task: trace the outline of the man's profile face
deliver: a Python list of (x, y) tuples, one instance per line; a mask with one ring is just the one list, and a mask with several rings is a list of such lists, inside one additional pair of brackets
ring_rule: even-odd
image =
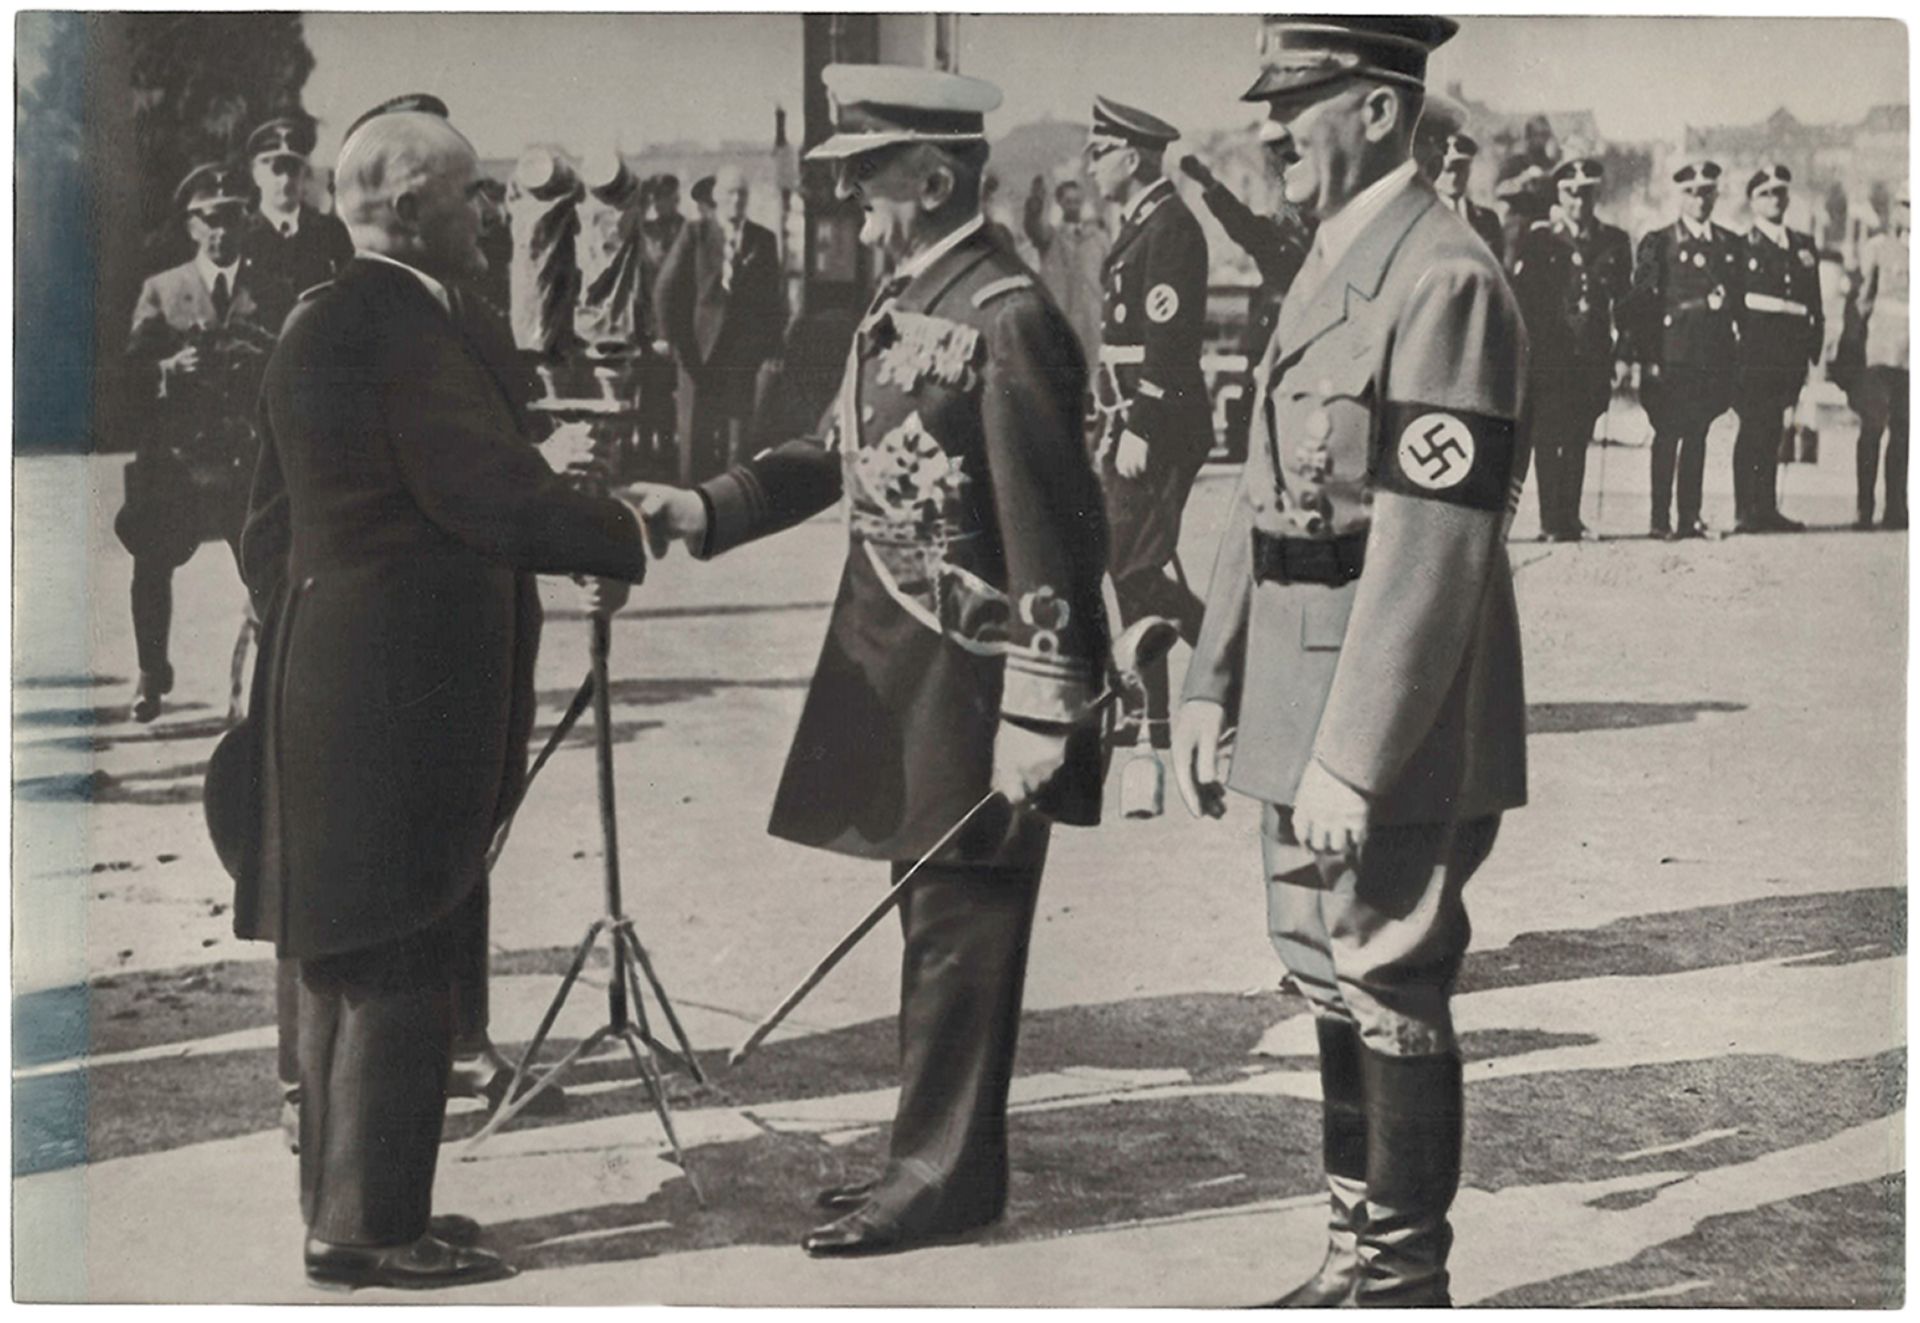
[(1138, 164), (1138, 152), (1130, 146), (1109, 140), (1096, 140), (1088, 143), (1085, 154), (1089, 174), (1094, 187), (1103, 199), (1110, 202), (1120, 202), (1125, 196)]
[(1711, 216), (1717, 197), (1717, 191), (1709, 187), (1684, 190), (1681, 196), (1681, 211), (1683, 216), (1696, 223), (1705, 223)]
[(1452, 199), (1462, 196), (1466, 191), (1468, 177), (1471, 169), (1471, 161), (1466, 159), (1459, 159), (1449, 162), (1443, 163), (1435, 179), (1436, 190), (1443, 196)]
[(441, 155), (426, 183), (414, 195), (416, 202), (415, 228), (422, 268), (432, 275), (455, 278), (479, 275), (489, 268), (478, 242), (486, 206), (485, 188), (472, 148), (463, 144), (450, 144)]
[(1757, 217), (1771, 224), (1779, 224), (1783, 219), (1789, 203), (1789, 190), (1783, 187), (1763, 189), (1755, 193), (1750, 200), (1751, 208)]
[(291, 154), (263, 155), (253, 158), (252, 177), (260, 195), (262, 209), (277, 213), (290, 213), (297, 208), (303, 196), (309, 171), (307, 161)]
[(1280, 175), (1284, 197), (1290, 203), (1323, 218), (1346, 200), (1334, 193), (1365, 146), (1366, 136), (1360, 112), (1367, 90), (1364, 84), (1348, 83), (1294, 97), (1282, 97), (1269, 102), (1269, 120), (1262, 130), (1269, 167)]
[(911, 254), (915, 224), (921, 213), (921, 190), (924, 179), (920, 171), (910, 168), (913, 153), (895, 149), (882, 149), (843, 160), (836, 165), (836, 196), (858, 204), (864, 213), (860, 242), (879, 250), (897, 260)]
[(717, 192), (722, 217), (730, 223), (737, 224), (746, 220), (749, 198), (749, 187), (743, 179), (736, 178), (731, 180), (722, 180)]
[(189, 213), (188, 229), (199, 253), (215, 266), (228, 267), (240, 257), (240, 241), (246, 217), (246, 208), (237, 203)]

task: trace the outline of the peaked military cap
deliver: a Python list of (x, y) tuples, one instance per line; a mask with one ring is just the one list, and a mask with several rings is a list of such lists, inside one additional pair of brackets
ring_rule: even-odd
[(1599, 188), (1603, 180), (1604, 168), (1599, 160), (1589, 157), (1577, 157), (1561, 162), (1553, 172), (1553, 180), (1561, 189), (1573, 191), (1588, 191)]
[(1787, 188), (1792, 183), (1792, 172), (1786, 165), (1776, 163), (1765, 167), (1755, 172), (1748, 181), (1746, 191), (1748, 196), (1753, 196), (1756, 192)]
[(1117, 102), (1103, 96), (1095, 96), (1090, 138), (1149, 149), (1162, 149), (1181, 136), (1178, 128), (1147, 112)]
[(1318, 16), (1271, 16), (1263, 20), (1259, 43), (1262, 72), (1241, 99), (1248, 101), (1267, 101), (1311, 92), (1353, 76), (1424, 88), (1428, 54), (1456, 34), (1459, 25), (1451, 19), (1435, 16), (1322, 15)]
[(188, 213), (201, 213), (232, 205), (245, 206), (251, 203), (251, 184), (239, 168), (226, 163), (205, 163), (191, 169), (177, 187), (174, 194), (175, 206)]
[(1466, 133), (1456, 132), (1447, 135), (1442, 144), (1441, 161), (1444, 166), (1463, 161), (1470, 161), (1478, 155), (1480, 149), (1476, 140)]
[(1689, 160), (1673, 172), (1672, 181), (1688, 192), (1717, 190), (1722, 170), (1718, 163), (1710, 160)]
[(833, 111), (834, 133), (807, 153), (810, 160), (837, 160), (900, 144), (918, 142), (952, 145), (986, 141), (984, 115), (1001, 104), (1002, 92), (993, 83), (943, 71), (891, 65), (832, 64), (821, 71)]
[(304, 160), (311, 156), (316, 142), (316, 133), (312, 121), (303, 117), (285, 116), (266, 121), (254, 129), (247, 139), (245, 153), (248, 158), (292, 156)]
[(384, 115), (402, 113), (422, 113), (434, 115), (444, 119), (450, 117), (450, 112), (445, 102), (436, 96), (426, 93), (407, 93), (390, 98), (362, 113), (349, 127), (343, 137), (343, 142), (349, 138), (370, 120)]

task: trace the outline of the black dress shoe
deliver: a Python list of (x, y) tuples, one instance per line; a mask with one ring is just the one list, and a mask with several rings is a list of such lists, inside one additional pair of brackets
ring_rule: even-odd
[(1672, 536), (1672, 540), (1682, 540), (1705, 539), (1709, 537), (1710, 531), (1707, 525), (1702, 520), (1694, 519), (1683, 524)]
[(429, 1235), (458, 1247), (469, 1247), (478, 1244), (483, 1230), (477, 1220), (461, 1214), (436, 1214), (429, 1219)]
[(1777, 511), (1773, 511), (1767, 516), (1765, 523), (1770, 532), (1795, 533), (1805, 531), (1806, 526), (1803, 522), (1792, 519)]
[(937, 1245), (954, 1243), (992, 1223), (996, 1218), (987, 1218), (973, 1223), (942, 1223), (921, 1227), (910, 1227), (895, 1218), (873, 1212), (870, 1207), (864, 1207), (837, 1220), (815, 1228), (803, 1238), (802, 1248), (811, 1257), (819, 1258), (871, 1256), (902, 1252)]
[(1316, 1273), (1296, 1288), (1276, 1300), (1259, 1307), (1280, 1309), (1303, 1308), (1313, 1309), (1342, 1307), (1351, 1305), (1359, 1284), (1359, 1268), (1357, 1259), (1350, 1253), (1339, 1257), (1330, 1250)]
[(500, 1280), (516, 1275), (516, 1270), (489, 1250), (451, 1245), (429, 1233), (406, 1245), (389, 1247), (338, 1246), (309, 1237), (305, 1247), (305, 1267), (310, 1282), (324, 1288), (346, 1290), (368, 1287), (409, 1290), (435, 1289)]
[(1671, 541), (1675, 537), (1672, 528), (1664, 523), (1655, 523), (1650, 526), (1649, 537), (1654, 540), (1660, 540)]
[(821, 1210), (838, 1213), (850, 1212), (865, 1205), (871, 1198), (879, 1184), (878, 1179), (870, 1178), (860, 1182), (823, 1189), (815, 1196), (814, 1205)]

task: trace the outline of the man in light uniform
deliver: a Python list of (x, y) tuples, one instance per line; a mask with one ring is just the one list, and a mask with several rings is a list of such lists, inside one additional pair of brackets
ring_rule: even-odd
[(1263, 136), (1288, 198), (1318, 215), (1316, 240), (1256, 376), (1250, 456), (1220, 550), (1174, 736), (1175, 773), (1195, 815), (1225, 812), (1218, 760), (1224, 727), (1238, 724), (1229, 787), (1261, 803), (1270, 938), (1314, 1011), (1323, 1095), (1323, 1154), (1331, 1199), (1329, 1249), (1317, 1274), (1280, 1304), (1448, 1304), (1449, 1207), (1460, 1181), (1463, 1079), (1449, 1000), (1470, 936), (1462, 890), (1491, 850), (1503, 812), (1525, 801), (1525, 720), (1517, 613), (1503, 540), (1525, 463), (1520, 435), (1526, 343), (1515, 301), (1490, 251), (1417, 173), (1409, 148), (1421, 107), (1427, 54), (1457, 29), (1445, 18), (1359, 16), (1267, 23), (1262, 74), (1245, 98), (1269, 105)]

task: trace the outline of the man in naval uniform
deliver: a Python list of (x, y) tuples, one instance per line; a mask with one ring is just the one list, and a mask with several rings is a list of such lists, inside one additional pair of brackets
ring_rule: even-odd
[(859, 329), (825, 436), (780, 445), (693, 489), (636, 487), (654, 538), (678, 537), (706, 558), (792, 526), (846, 497), (851, 545), (841, 585), (771, 819), (773, 835), (855, 857), (890, 861), (896, 880), (985, 799), (987, 804), (911, 880), (902, 902), (901, 1090), (886, 1167), (875, 1179), (823, 1192), (818, 1204), (840, 1216), (805, 1237), (805, 1251), (819, 1257), (891, 1252), (973, 1230), (1002, 1216), (1009, 1182), (1006, 1110), (1030, 932), (1051, 823), (1097, 823), (1102, 765), (1095, 711), (1108, 647), (1100, 583), (1106, 555), (1099, 492), (1083, 442), (1084, 359), (1068, 321), (1020, 261), (986, 231), (979, 200), (987, 152), (983, 116), (1001, 100), (991, 83), (907, 67), (832, 65), (822, 74), (836, 107), (836, 132), (810, 154), (835, 165), (837, 193), (864, 209), (863, 239), (894, 262)]
[(321, 213), (305, 201), (311, 174), (309, 161), (316, 141), (312, 121), (303, 117), (280, 117), (259, 125), (248, 137), (246, 149), (258, 198), (258, 214), (246, 237), (245, 250), (250, 259), (263, 270), (285, 281), (296, 295), (330, 279), (353, 257), (353, 246), (345, 225), (337, 216)]
[(1754, 223), (1745, 237), (1744, 314), (1741, 321), (1741, 351), (1733, 401), (1740, 423), (1732, 458), (1737, 532), (1800, 532), (1804, 525), (1785, 516), (1778, 508), (1778, 475), (1784, 414), (1797, 403), (1811, 365), (1820, 361), (1825, 331), (1817, 248), (1811, 236), (1784, 226), (1793, 175), (1786, 165), (1774, 164), (1751, 175), (1746, 192)]
[[(1100, 416), (1095, 455), (1106, 503), (1110, 567), (1122, 628), (1150, 615), (1170, 618), (1190, 645), (1198, 639), (1202, 604), (1184, 582), (1167, 573), (1175, 560), (1184, 506), (1213, 441), (1210, 407), (1200, 362), (1205, 330), (1208, 254), (1204, 231), (1163, 171), (1166, 148), (1180, 135), (1176, 127), (1140, 110), (1097, 96), (1086, 154), (1089, 177), (1105, 202), (1120, 207), (1121, 219), (1104, 268), (1103, 326), (1095, 391)], [(1136, 746), (1144, 724), (1150, 752), (1130, 759), (1123, 773), (1120, 802), (1126, 817), (1155, 817), (1162, 811), (1165, 771), (1161, 756), (1170, 743), (1169, 681), (1163, 657), (1143, 669), (1144, 705), (1129, 704), (1113, 736), (1116, 747)]]
[[(1523, 468), (1524, 331), (1511, 291), (1487, 246), (1436, 195), (1409, 157), (1429, 52), (1457, 29), (1444, 18), (1356, 16), (1267, 23), (1263, 72), (1245, 98), (1269, 106), (1261, 136), (1284, 173), (1285, 196), (1318, 215), (1316, 241), (1255, 377), (1255, 432), (1219, 554), (1175, 732), (1175, 776), (1192, 812), (1220, 815), (1226, 787), (1261, 802), (1270, 939), (1313, 1009), (1322, 1087), (1323, 1155), (1331, 1200), (1329, 1247), (1319, 1272), (1280, 1304), (1446, 1305), (1451, 1207), (1462, 1156), (1462, 1072), (1449, 1001), (1470, 937), (1463, 890), (1492, 848), (1503, 813), (1525, 801), (1525, 723), (1518, 616), (1503, 541)], [(1239, 727), (1229, 781), (1220, 784), (1220, 742), (1227, 725)]]
[(1434, 187), (1443, 204), (1460, 215), (1487, 245), (1497, 259), (1504, 260), (1505, 244), (1501, 219), (1492, 209), (1475, 204), (1468, 195), (1468, 184), (1473, 164), (1480, 150), (1476, 140), (1463, 132), (1448, 133), (1440, 144), (1433, 175)]
[(1530, 347), (1531, 438), (1542, 534), (1550, 542), (1576, 542), (1591, 535), (1580, 519), (1588, 447), (1597, 419), (1608, 409), (1614, 384), (1625, 376), (1625, 364), (1615, 357), (1615, 309), (1630, 289), (1633, 263), (1631, 243), (1625, 231), (1598, 220), (1593, 206), (1604, 177), (1602, 163), (1591, 157), (1565, 159), (1553, 172), (1560, 202), (1552, 220), (1537, 221), (1519, 238), (1511, 268), (1511, 282), (1527, 328)]
[[(1711, 222), (1722, 170), (1715, 161), (1701, 160), (1684, 162), (1671, 176), (1680, 193), (1680, 214), (1674, 223), (1646, 233), (1637, 248), (1627, 322), (1634, 358), (1642, 364), (1644, 403), (1655, 431), (1651, 451), (1651, 535), (1669, 540), (1707, 537), (1708, 529), (1700, 515), (1706, 438), (1712, 423), (1730, 407), (1740, 348), (1738, 325), (1744, 305), (1745, 243), (1733, 232)], [(1677, 501), (1677, 524), (1669, 518)]]

